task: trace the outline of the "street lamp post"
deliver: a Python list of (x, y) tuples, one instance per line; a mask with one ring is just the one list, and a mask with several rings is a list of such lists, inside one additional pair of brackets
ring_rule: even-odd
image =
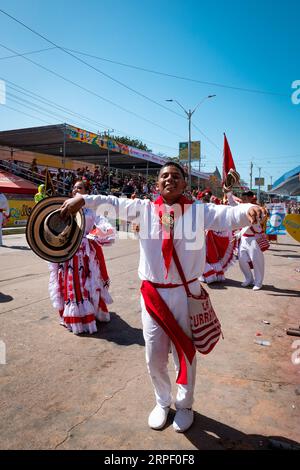
[(188, 122), (188, 189), (192, 190), (190, 189), (192, 188), (191, 179), (191, 128), (191, 120), (192, 116), (201, 104), (207, 99), (215, 97), (217, 95), (213, 94), (215, 95), (209, 95), (203, 98), (196, 106), (193, 110), (189, 109), (190, 110), (186, 110), (176, 99), (168, 99), (165, 101), (172, 102), (176, 102), (183, 110), (187, 116)]

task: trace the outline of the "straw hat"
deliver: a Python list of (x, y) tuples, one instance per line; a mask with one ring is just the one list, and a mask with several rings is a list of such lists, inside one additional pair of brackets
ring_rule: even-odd
[(55, 196), (46, 198), (40, 201), (33, 209), (28, 220), (26, 228), (26, 235), (27, 241), (32, 250), (40, 257), (51, 262), (58, 263), (66, 261), (73, 257), (80, 245), (84, 233), (85, 225), (85, 218), (82, 209), (74, 215), (68, 216), (63, 220), (60, 215), (60, 209), (63, 203), (68, 198)]
[(233, 187), (234, 185), (239, 184), (240, 178), (240, 176), (238, 172), (233, 169), (230, 169), (227, 174), (226, 178), (223, 184), (223, 187), (225, 191), (230, 191)]

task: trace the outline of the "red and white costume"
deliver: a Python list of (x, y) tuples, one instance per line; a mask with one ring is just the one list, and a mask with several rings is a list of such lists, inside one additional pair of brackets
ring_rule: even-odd
[[(207, 283), (220, 282), (225, 281), (225, 272), (238, 260), (238, 241), (234, 236), (233, 231), (213, 231), (211, 230), (206, 232), (206, 261), (204, 273), (200, 278), (201, 281)], [(232, 193), (228, 193), (228, 204), (234, 206)], [(210, 201), (218, 204), (220, 203), (218, 199), (214, 198), (216, 202)]]
[[(164, 242), (158, 204), (145, 200), (136, 199), (132, 200), (99, 195), (95, 196), (84, 196), (86, 207), (94, 209), (103, 204), (107, 207), (111, 204), (113, 208), (133, 217), (138, 211), (140, 230), (139, 234), (140, 244), (140, 258), (138, 272), (139, 276), (142, 281), (142, 295), (141, 299), (143, 330), (147, 365), (154, 388), (157, 404), (163, 407), (170, 406), (172, 400), (171, 393), (171, 384), (167, 370), (168, 354), (171, 347), (177, 375), (178, 389), (175, 402), (176, 408), (188, 408), (192, 407), (195, 381), (196, 367), (195, 349), (191, 340), (192, 336), (188, 311), (187, 295), (172, 256), (168, 256), (163, 252)], [(196, 295), (200, 294), (200, 284), (198, 279), (203, 272), (205, 263), (205, 244), (204, 229), (221, 230), (241, 227), (247, 225), (248, 220), (246, 215), (250, 205), (244, 205), (237, 207), (217, 206), (213, 204), (202, 204), (196, 201), (184, 205), (184, 212), (182, 216), (175, 217), (173, 242), (191, 292)], [(179, 205), (175, 204), (171, 206), (164, 205), (164, 211), (169, 212)]]
[(225, 281), (225, 273), (229, 268), (237, 259), (237, 251), (238, 243), (236, 239), (233, 235), (232, 231), (211, 231), (211, 230), (206, 233), (206, 263), (204, 272), (200, 280), (207, 283)]
[[(239, 262), (240, 268), (245, 278), (244, 282), (250, 284), (254, 285), (258, 287), (262, 287), (264, 275), (264, 255), (259, 246), (256, 240), (254, 231), (258, 233), (262, 233), (262, 229), (260, 224), (254, 224), (254, 225), (246, 227), (240, 231)], [(253, 267), (253, 276), (252, 274), (251, 267)]]
[(92, 334), (97, 332), (96, 319), (106, 322), (110, 320), (107, 304), (111, 304), (112, 300), (108, 291), (109, 285), (109, 280), (102, 248), (102, 245), (109, 244), (113, 242), (115, 238), (115, 231), (104, 217), (96, 217), (95, 212), (84, 207), (85, 223), (85, 232), (80, 246), (75, 255), (70, 260), (63, 263), (49, 263), (50, 274), (49, 287), (50, 298), (54, 307), (59, 310), (61, 324), (65, 326), (71, 331), (76, 334), (86, 332)]

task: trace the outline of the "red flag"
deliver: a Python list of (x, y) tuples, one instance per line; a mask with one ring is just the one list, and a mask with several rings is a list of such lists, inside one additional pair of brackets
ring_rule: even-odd
[(224, 132), (224, 141), (223, 160), (223, 173), (222, 178), (223, 176), (223, 182), (222, 182), (224, 185), (225, 180), (230, 169), (236, 170), (235, 165), (233, 160), (231, 151), (225, 134)]

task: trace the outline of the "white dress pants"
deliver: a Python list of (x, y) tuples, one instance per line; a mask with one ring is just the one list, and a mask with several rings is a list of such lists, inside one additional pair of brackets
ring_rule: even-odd
[[(167, 369), (168, 361), (168, 355), (171, 348), (176, 374), (178, 374), (179, 368), (178, 356), (175, 347), (167, 335), (146, 310), (143, 297), (141, 297), (143, 332), (145, 343), (145, 350), (147, 367), (151, 378), (154, 389), (157, 404), (163, 407), (171, 406), (172, 401), (171, 384)], [(187, 299), (186, 293), (183, 285), (175, 288), (161, 288), (157, 289), (160, 295), (167, 305), (173, 314), (176, 320), (183, 330), (190, 338), (192, 337), (188, 312)], [(196, 369), (196, 354), (191, 365), (186, 358), (188, 384), (184, 385), (178, 384), (175, 405), (176, 409), (183, 408), (191, 408), (193, 403)], [(199, 280), (189, 284), (190, 291), (195, 294), (199, 294), (200, 290)]]
[[(250, 283), (253, 282), (255, 286), (261, 287), (263, 283), (264, 273), (264, 256), (257, 243), (254, 237), (242, 237), (239, 252), (239, 262), (240, 268), (244, 275), (245, 281)], [(253, 265), (254, 279), (249, 265), (249, 261), (251, 261)]]

